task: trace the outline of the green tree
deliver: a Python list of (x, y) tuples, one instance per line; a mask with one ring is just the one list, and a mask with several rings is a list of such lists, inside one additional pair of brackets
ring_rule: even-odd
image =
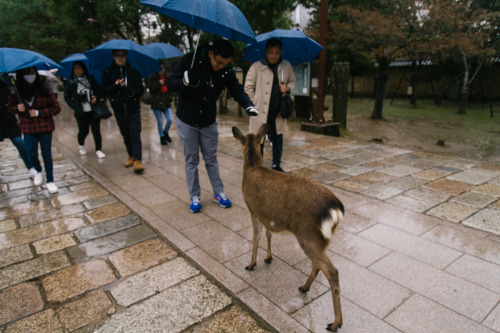
[(462, 64), (463, 71), (462, 82), (460, 90), (458, 113), (465, 114), (470, 86), (482, 68), (495, 53), (494, 42), (492, 38), (494, 31), (498, 29), (496, 23), (500, 14), (498, 11), (493, 11), (476, 6), (473, 6), (474, 3), (468, 1), (446, 0), (436, 0), (434, 4), (430, 8), (429, 16), (432, 27), (436, 34), (434, 48), (439, 51), (443, 58), (448, 58), (458, 63)]

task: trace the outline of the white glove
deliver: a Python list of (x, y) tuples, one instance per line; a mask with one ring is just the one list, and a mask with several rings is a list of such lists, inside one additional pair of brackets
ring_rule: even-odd
[(259, 114), (259, 113), (258, 109), (253, 106), (251, 106), (246, 108), (246, 113), (250, 116), (258, 116)]
[(187, 70), (186, 72), (185, 70), (183, 79), (183, 83), (185, 86), (189, 86), (190, 81), (189, 78), (189, 74)]

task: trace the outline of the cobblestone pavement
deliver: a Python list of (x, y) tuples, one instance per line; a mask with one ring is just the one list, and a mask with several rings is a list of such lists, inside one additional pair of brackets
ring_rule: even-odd
[[(226, 193), (233, 203), (233, 208), (223, 209), (211, 201), (211, 186), (202, 163), (200, 167), (203, 213), (189, 213), (182, 148), (174, 124), (171, 131), (172, 144), (160, 146), (154, 117), (147, 106), (143, 107), (143, 138), (145, 174), (137, 175), (122, 166), (127, 157), (114, 118), (102, 122), (104, 160), (95, 157), (91, 135), (86, 140), (87, 156), (79, 156), (76, 140), (77, 125), (71, 113), (65, 105), (57, 120), (54, 140), (55, 176), (60, 193), (49, 196), (46, 189), (34, 186), (10, 142), (0, 143), (2, 182), (0, 201), (0, 322), (2, 331), (17, 332), (36, 326), (36, 331), (163, 332), (250, 332), (272, 330), (283, 332), (325, 332), (325, 325), (334, 320), (327, 280), (320, 274), (306, 296), (296, 288), (304, 283), (310, 270), (310, 263), (293, 237), (286, 234), (273, 237), (274, 262), (270, 265), (263, 265), (265, 241), (261, 241), (257, 269), (250, 273), (243, 268), (250, 262), (252, 231), (250, 218), (241, 193), (242, 167), (242, 146), (232, 137), (231, 126), (247, 131), (247, 117), (219, 116), (219, 162)], [(446, 157), (302, 132), (292, 123), (291, 130), (285, 137), (283, 168), (290, 172), (315, 179), (329, 187), (344, 203), (347, 215), (327, 252), (340, 273), (344, 325), (340, 332), (500, 332), (500, 159), (487, 162)], [(266, 147), (265, 164), (270, 165), (270, 147)]]

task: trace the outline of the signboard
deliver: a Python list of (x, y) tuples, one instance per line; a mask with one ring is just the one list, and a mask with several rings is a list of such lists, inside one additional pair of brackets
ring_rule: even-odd
[(310, 63), (304, 63), (297, 65), (293, 66), (294, 73), (296, 78), (296, 83), (294, 91), (293, 90), (292, 95), (297, 96), (309, 96), (311, 87), (310, 86)]

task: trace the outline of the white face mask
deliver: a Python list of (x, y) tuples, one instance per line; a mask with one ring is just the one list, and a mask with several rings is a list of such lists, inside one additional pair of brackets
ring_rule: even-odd
[(26, 82), (30, 84), (34, 82), (36, 78), (36, 75), (34, 74), (30, 74), (32, 75), (24, 75), (24, 78)]

